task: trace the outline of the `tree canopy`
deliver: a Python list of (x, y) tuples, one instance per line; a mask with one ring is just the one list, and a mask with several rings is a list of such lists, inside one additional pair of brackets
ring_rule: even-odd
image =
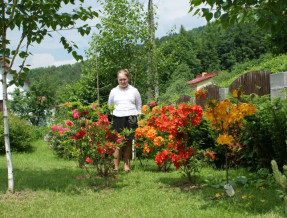
[(250, 1), (242, 0), (190, 0), (190, 11), (195, 15), (199, 14), (201, 16), (205, 18), (208, 22), (214, 19), (215, 23), (219, 23), (225, 28), (236, 23), (240, 23), (249, 22), (257, 24), (261, 29), (270, 32), (272, 37), (270, 38), (272, 43), (278, 46), (274, 46), (275, 52), (282, 52), (287, 51), (287, 45), (286, 41), (287, 33), (287, 0), (248, 0)]

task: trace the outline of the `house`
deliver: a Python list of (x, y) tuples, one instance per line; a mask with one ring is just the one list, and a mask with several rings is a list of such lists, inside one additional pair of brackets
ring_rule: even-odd
[(204, 72), (200, 75), (196, 76), (196, 78), (195, 79), (188, 82), (188, 84), (192, 89), (192, 91), (197, 91), (209, 85), (213, 84), (213, 78), (214, 76), (218, 76), (218, 73), (215, 72), (209, 73)]
[[(14, 84), (8, 87), (7, 90), (8, 96), (8, 100), (12, 100), (13, 99), (12, 97), (9, 93), (15, 92), (13, 91), (18, 88), (19, 89), (21, 90), (19, 91), (23, 91), (28, 89), (28, 84), (25, 82), (23, 87), (20, 86), (18, 87)], [(0, 82), (0, 101), (1, 111), (3, 111), (3, 89), (2, 82)], [(8, 74), (6, 78), (7, 79), (7, 83), (8, 85), (10, 81), (13, 80), (13, 76), (12, 74)], [(5, 67), (6, 69), (10, 67), (9, 66), (8, 64), (5, 64)], [(3, 64), (1, 62), (1, 55), (0, 57), (0, 64)], [(2, 74), (0, 77), (1, 81), (2, 79)], [(0, 66), (1, 68), (1, 65)]]

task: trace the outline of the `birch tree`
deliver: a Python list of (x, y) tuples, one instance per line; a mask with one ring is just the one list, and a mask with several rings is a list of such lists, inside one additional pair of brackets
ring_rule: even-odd
[[(102, 12), (99, 17), (100, 19), (100, 24), (99, 33), (93, 35), (89, 48), (86, 53), (87, 58), (90, 62), (89, 69), (94, 72), (90, 72), (90, 81), (86, 82), (94, 81), (94, 83), (89, 86), (96, 91), (93, 87), (98, 87), (96, 92), (101, 92), (101, 96), (98, 96), (102, 102), (106, 101), (111, 88), (116, 85), (115, 75), (118, 70), (127, 68), (131, 73), (131, 84), (139, 88), (141, 93), (146, 92), (146, 83), (147, 77), (146, 73), (147, 51), (145, 46), (149, 38), (148, 26), (147, 21), (148, 17), (143, 4), (135, 0), (123, 0), (119, 1), (109, 0), (100, 1), (103, 8)], [(94, 80), (97, 76), (98, 80)], [(96, 68), (96, 62), (98, 66)]]
[[(153, 0), (149, 0), (148, 5), (148, 20), (149, 34), (149, 38), (150, 48), (148, 54), (148, 76), (147, 80), (148, 86), (148, 101), (149, 103), (152, 99), (153, 101), (152, 87), (154, 87), (154, 98), (158, 100), (159, 94), (159, 87), (157, 66), (155, 53), (156, 48), (155, 37), (155, 32), (154, 13), (154, 9)], [(154, 81), (154, 84), (152, 84), (152, 81)]]
[[(27, 75), (29, 73), (29, 69), (26, 63), (27, 58), (30, 54), (29, 49), (33, 44), (40, 44), (46, 36), (52, 37), (51, 32), (61, 30), (77, 29), (81, 35), (89, 34), (91, 27), (86, 24), (77, 28), (76, 23), (79, 20), (85, 21), (88, 19), (92, 19), (99, 15), (90, 8), (92, 7), (85, 8), (81, 5), (71, 13), (62, 12), (63, 6), (70, 4), (74, 5), (76, 0), (0, 0), (0, 12), (1, 16), (0, 21), (0, 31), (1, 37), (0, 41), (1, 65), (1, 72), (3, 88), (4, 129), (6, 154), (8, 169), (8, 192), (14, 192), (14, 183), (12, 162), (9, 137), (8, 111), (7, 108), (7, 87), (13, 84), (18, 86), (23, 85)], [(75, 50), (78, 46), (72, 42), (69, 42), (66, 38), (62, 36), (60, 41), (66, 50), (71, 53), (76, 60), (83, 59)], [(11, 45), (11, 40), (8, 36), (8, 33), (17, 34), (21, 36), (16, 46)], [(23, 60), (18, 70), (12, 70), (16, 59), (19, 57)], [(6, 77), (9, 73), (13, 75), (13, 80), (8, 85)], [(84, 0), (79, 0), (80, 4), (84, 2)]]

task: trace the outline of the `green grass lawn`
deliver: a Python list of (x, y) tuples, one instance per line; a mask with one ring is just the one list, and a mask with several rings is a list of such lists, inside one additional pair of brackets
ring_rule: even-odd
[[(13, 154), (13, 159), (15, 183), (15, 194), (6, 194), (7, 186), (7, 165), (5, 156), (0, 156), (0, 217), (284, 217), (282, 208), (283, 204), (274, 188), (259, 189), (254, 186), (243, 187), (235, 186), (236, 194), (232, 197), (226, 197), (226, 195), (216, 198), (216, 194), (225, 193), (222, 188), (213, 188), (208, 186), (197, 189), (185, 184), (185, 180), (176, 169), (166, 173), (158, 172), (155, 163), (149, 160), (144, 170), (137, 161), (132, 161), (132, 173), (119, 172), (117, 179), (111, 181), (110, 188), (102, 188), (103, 181), (99, 179), (96, 185), (92, 185), (90, 180), (85, 177), (85, 171), (76, 167), (76, 162), (57, 158), (48, 148), (47, 142), (38, 141), (34, 143), (35, 150), (33, 153)], [(201, 174), (203, 180), (208, 174), (212, 174), (216, 177), (224, 177), (224, 171), (215, 170), (211, 168), (204, 168)], [(245, 170), (230, 170), (231, 178), (240, 175), (248, 175)]]

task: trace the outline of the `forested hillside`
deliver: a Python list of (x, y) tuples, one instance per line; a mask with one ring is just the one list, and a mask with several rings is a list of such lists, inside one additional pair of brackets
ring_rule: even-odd
[[(223, 72), (227, 75), (235, 65), (257, 59), (262, 55), (271, 50), (268, 41), (268, 35), (263, 32), (256, 29), (254, 25), (250, 24), (238, 25), (232, 26), (226, 29), (220, 29), (212, 23), (206, 26), (187, 31), (182, 26), (179, 33), (173, 33), (156, 40), (158, 50), (157, 59), (157, 65), (160, 95), (159, 100), (164, 101), (174, 98), (189, 91), (186, 82), (192, 79), (202, 72)], [(89, 67), (87, 63), (82, 64), (78, 63), (73, 65), (66, 65), (58, 67), (53, 67), (33, 69), (28, 77), (30, 82), (45, 80), (45, 84), (57, 93), (61, 94), (61, 99), (56, 100), (56, 102), (74, 100), (77, 95), (83, 103), (89, 103), (96, 100), (96, 83), (95, 74)], [(101, 102), (105, 102), (110, 89), (116, 85), (115, 72), (110, 71), (100, 74)], [(138, 71), (145, 71), (138, 74), (138, 78), (132, 78), (132, 82), (141, 92), (145, 101), (146, 81), (139, 76), (144, 75), (147, 68), (145, 64), (145, 59), (142, 59), (140, 64), (138, 64)], [(65, 85), (69, 85), (67, 89)]]
[(261, 54), (260, 58), (247, 61), (243, 63), (238, 63), (233, 66), (230, 70), (225, 70), (219, 71), (219, 75), (218, 76), (214, 78), (214, 82), (218, 85), (222, 87), (227, 87), (237, 78), (241, 75), (248, 72), (253, 71), (269, 71), (273, 73), (286, 72), (287, 70), (287, 54), (283, 54), (274, 56), (270, 53), (267, 53), (262, 55)]
[(67, 84), (71, 84), (74, 82), (79, 80), (82, 73), (81, 65), (80, 63), (76, 63), (72, 65), (64, 65), (57, 67), (53, 66), (45, 68), (39, 68), (33, 69), (29, 72), (28, 77), (28, 82), (33, 83), (34, 81), (47, 80), (54, 90), (54, 88), (58, 88), (66, 85)]

